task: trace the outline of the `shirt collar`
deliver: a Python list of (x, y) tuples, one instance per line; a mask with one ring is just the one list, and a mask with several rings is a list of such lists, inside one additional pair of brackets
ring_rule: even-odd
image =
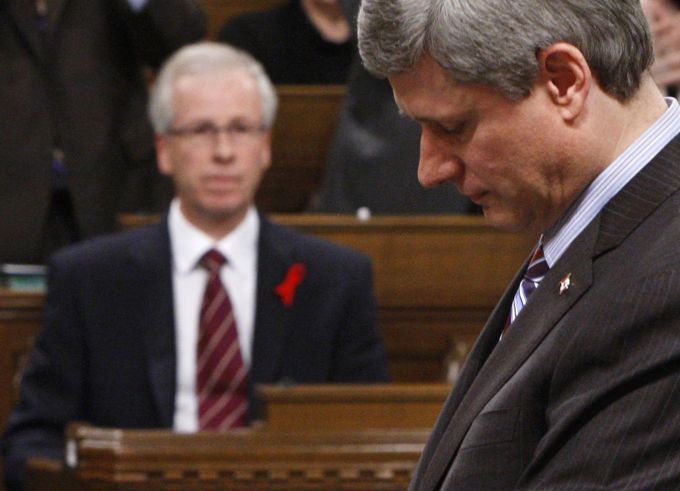
[(227, 258), (229, 266), (237, 272), (247, 272), (256, 264), (257, 254), (257, 243), (259, 235), (260, 219), (254, 207), (249, 208), (244, 218), (234, 230), (218, 241), (214, 239), (188, 221), (181, 211), (179, 198), (175, 198), (171, 203), (168, 218), (168, 223), (173, 261), (173, 268), (176, 273), (187, 274), (195, 269), (201, 257), (211, 248), (215, 248)]

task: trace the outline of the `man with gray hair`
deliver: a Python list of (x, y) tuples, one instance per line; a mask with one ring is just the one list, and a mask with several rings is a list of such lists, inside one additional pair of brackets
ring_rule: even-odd
[(166, 218), (156, 225), (82, 243), (57, 254), (51, 263), (45, 325), (39, 336), (22, 382), (21, 399), (11, 416), (3, 443), (9, 489), (21, 489), (25, 460), (36, 455), (62, 458), (64, 426), (71, 421), (86, 421), (97, 426), (132, 428), (168, 427), (177, 431), (226, 430), (245, 425), (256, 416), (251, 403), (255, 383), (386, 382), (387, 378), (385, 352), (378, 332), (370, 260), (360, 253), (293, 232), (270, 222), (253, 205), (257, 185), (270, 163), (270, 137), (276, 109), (276, 93), (260, 65), (250, 55), (222, 44), (203, 43), (183, 48), (167, 61), (157, 79), (150, 105), (160, 172), (173, 177), (177, 193)]
[(680, 480), (680, 170), (680, 111), (676, 99), (663, 99), (648, 71), (653, 59), (651, 37), (638, 0), (363, 0), (358, 22), (360, 51), (367, 69), (390, 80), (400, 111), (420, 123), (422, 131), (418, 178), (424, 186), (451, 184), (482, 207), (488, 223), (504, 230), (536, 234), (536, 248), (509, 287), (483, 329), (436, 424), (411, 486), (412, 490), (565, 489), (677, 489)]

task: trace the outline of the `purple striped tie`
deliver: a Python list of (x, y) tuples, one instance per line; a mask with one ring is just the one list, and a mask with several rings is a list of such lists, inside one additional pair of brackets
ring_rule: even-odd
[(219, 272), (221, 267), (226, 261), (223, 255), (212, 248), (201, 259), (199, 264), (208, 270), (209, 276), (200, 314), (199, 333), (197, 352), (197, 388), (199, 411), (199, 426), (201, 430), (213, 430), (222, 431), (246, 425), (248, 404), (247, 396), (248, 374), (241, 355), (236, 324), (231, 304), (227, 292), (220, 279)]
[(513, 300), (510, 315), (510, 325), (513, 322), (527, 302), (530, 296), (538, 286), (541, 281), (548, 271), (549, 267), (545, 258), (542, 244), (541, 241), (534, 252), (527, 269)]

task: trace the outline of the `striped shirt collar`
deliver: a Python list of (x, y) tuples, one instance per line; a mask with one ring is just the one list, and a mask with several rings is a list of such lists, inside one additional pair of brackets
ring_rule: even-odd
[(597, 177), (592, 182), (562, 218), (548, 231), (541, 238), (547, 263), (551, 267), (556, 263), (574, 240), (598, 214), (606, 204), (680, 132), (680, 107), (676, 99), (666, 98), (668, 108), (662, 116)]

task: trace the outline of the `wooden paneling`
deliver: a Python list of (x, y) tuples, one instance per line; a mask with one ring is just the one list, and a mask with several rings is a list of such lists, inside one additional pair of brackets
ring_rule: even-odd
[(290, 0), (200, 0), (208, 19), (208, 37), (214, 39), (224, 23), (228, 20), (236, 16), (247, 12), (268, 10), (274, 7), (286, 3)]
[(281, 213), (298, 212), (303, 211), (308, 203), (312, 194), (319, 188), (323, 176), (327, 152), (335, 130), (346, 91), (346, 87), (333, 85), (325, 86), (281, 85), (276, 87), (279, 98), (279, 109), (272, 137), (272, 166), (266, 173), (257, 195), (258, 206), (264, 211)]

